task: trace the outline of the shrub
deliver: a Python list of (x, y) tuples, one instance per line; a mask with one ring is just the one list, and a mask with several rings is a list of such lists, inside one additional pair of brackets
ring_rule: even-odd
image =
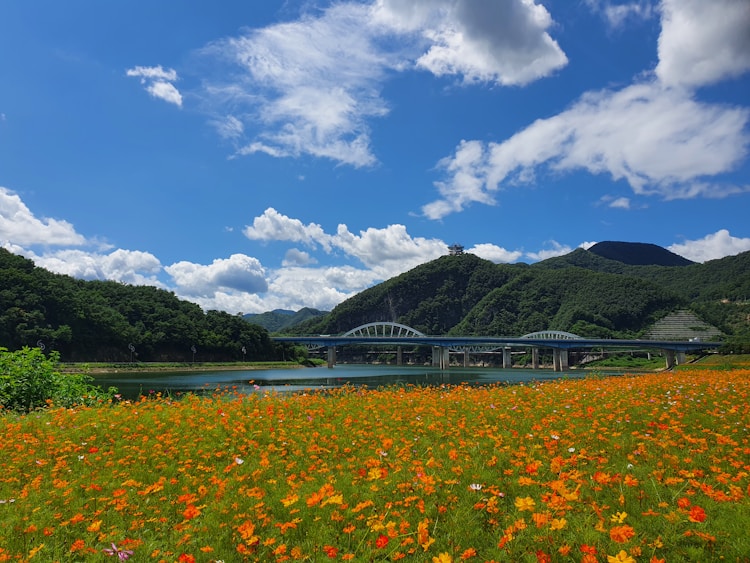
[(53, 351), (48, 357), (41, 350), (26, 347), (12, 352), (0, 347), (0, 408), (27, 413), (51, 404), (67, 407), (110, 400), (117, 391), (114, 387), (104, 391), (93, 384), (93, 378), (84, 374), (62, 374), (59, 370), (59, 354)]

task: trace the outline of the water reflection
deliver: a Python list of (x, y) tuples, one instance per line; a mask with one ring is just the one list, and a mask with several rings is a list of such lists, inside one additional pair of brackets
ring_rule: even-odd
[[(142, 395), (156, 394), (208, 393), (230, 390), (243, 394), (262, 392), (292, 392), (313, 389), (329, 389), (350, 385), (371, 388), (398, 385), (454, 385), (511, 384), (567, 378), (580, 378), (592, 374), (581, 370), (573, 370), (566, 372), (554, 372), (550, 370), (475, 368), (453, 368), (446, 370), (421, 366), (347, 365), (340, 364), (331, 369), (323, 368), (271, 369), (225, 371), (144, 372), (100, 374), (94, 376), (95, 383), (104, 388), (116, 386), (124, 398), (135, 399)], [(605, 375), (619, 375), (616, 373), (609, 373)]]

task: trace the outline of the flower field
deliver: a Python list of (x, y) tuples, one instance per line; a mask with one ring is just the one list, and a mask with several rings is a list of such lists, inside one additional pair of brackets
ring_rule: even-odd
[(609, 378), (597, 377), (513, 386), (397, 387), (371, 390), (349, 387), (333, 392), (319, 392), (152, 399), (76, 409), (51, 408), (26, 415), (0, 414), (0, 561), (332, 561), (532, 561), (617, 562), (750, 561), (750, 370), (700, 370)]

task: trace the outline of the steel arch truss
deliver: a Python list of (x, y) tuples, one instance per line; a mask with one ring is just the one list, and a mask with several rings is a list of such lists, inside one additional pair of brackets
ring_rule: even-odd
[(402, 324), (390, 322), (374, 322), (362, 325), (351, 330), (343, 335), (345, 337), (380, 337), (392, 339), (411, 337), (424, 337), (425, 335), (418, 331), (412, 328)]
[(581, 339), (583, 338), (572, 333), (561, 331), (551, 331), (540, 331), (524, 335), (520, 338), (533, 340), (537, 339), (550, 340), (572, 340)]

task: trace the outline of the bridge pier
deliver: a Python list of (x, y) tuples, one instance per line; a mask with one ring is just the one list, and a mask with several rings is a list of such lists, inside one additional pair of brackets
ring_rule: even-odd
[(503, 350), (503, 368), (511, 368), (512, 366), (511, 348), (509, 347), (504, 347)]
[(335, 346), (329, 346), (327, 349), (327, 366), (329, 369), (333, 368), (336, 362), (336, 350)]
[(539, 369), (540, 365), (539, 354), (539, 348), (535, 347), (531, 347), (532, 361), (532, 368), (535, 369)]
[(470, 363), (470, 354), (467, 348), (463, 353), (463, 367), (468, 367)]
[(686, 355), (684, 351), (664, 350), (666, 361), (666, 369), (671, 369), (677, 365), (683, 365), (686, 361)]
[(553, 348), (553, 371), (558, 372), (565, 371), (569, 369), (568, 355), (568, 350), (557, 348)]
[(403, 363), (403, 358), (402, 347), (398, 345), (397, 350), (397, 365), (402, 367)]
[(447, 369), (449, 366), (449, 348), (447, 347), (433, 346), (432, 363), (433, 367), (437, 367), (440, 369)]

